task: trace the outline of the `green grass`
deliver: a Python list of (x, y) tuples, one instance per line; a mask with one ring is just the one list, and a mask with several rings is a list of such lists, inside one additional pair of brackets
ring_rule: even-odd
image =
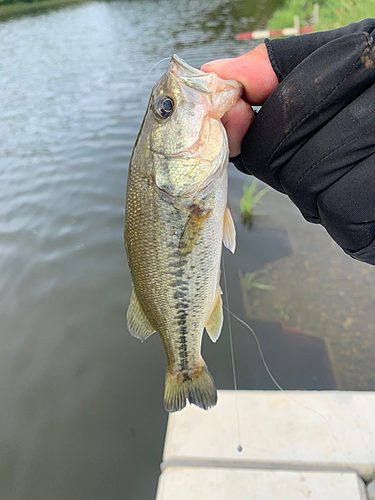
[(276, 288), (274, 286), (262, 284), (254, 281), (254, 277), (260, 272), (247, 273), (243, 274), (241, 270), (238, 273), (240, 280), (244, 286), (247, 290), (252, 290), (250, 289), (255, 288), (263, 290), (272, 290)]
[(277, 10), (267, 24), (267, 28), (273, 30), (277, 30), (288, 27), (293, 27), (293, 19), (294, 15), (299, 15), (301, 26), (311, 25), (312, 21), (312, 13), (314, 3), (319, 3), (319, 22), (316, 27), (316, 31), (333, 29), (350, 24), (350, 23), (357, 22), (368, 17), (373, 17), (375, 10), (375, 0), (322, 0), (317, 2), (309, 0), (288, 0), (281, 9)]
[(267, 187), (259, 190), (259, 183), (255, 178), (251, 183), (245, 182), (243, 186), (243, 194), (240, 206), (242, 219), (245, 224), (251, 227), (252, 223), (252, 219), (254, 212), (254, 207), (261, 202), (262, 197), (271, 189)]

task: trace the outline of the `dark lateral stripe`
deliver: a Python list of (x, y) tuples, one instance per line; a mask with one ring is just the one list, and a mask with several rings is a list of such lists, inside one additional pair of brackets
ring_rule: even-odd
[(176, 306), (178, 307), (177, 312), (177, 322), (180, 328), (180, 340), (179, 353), (181, 370), (188, 370), (188, 361), (187, 356), (188, 358), (187, 345), (187, 318), (188, 314), (185, 308), (180, 307), (184, 304), (180, 303)]

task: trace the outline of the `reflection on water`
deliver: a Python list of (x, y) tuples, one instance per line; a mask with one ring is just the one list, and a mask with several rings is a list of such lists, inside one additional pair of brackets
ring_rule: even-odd
[[(263, 26), (277, 2), (213, 1), (157, 1), (94, 2), (0, 23), (1, 54), (0, 63), (0, 149), (1, 157), (0, 180), (0, 256), (1, 315), (0, 330), (0, 496), (1, 500), (152, 499), (155, 493), (167, 417), (163, 407), (165, 356), (159, 337), (153, 336), (142, 345), (126, 332), (125, 315), (131, 287), (123, 245), (124, 202), (127, 166), (144, 111), (148, 91), (168, 63), (162, 63), (146, 78), (153, 63), (175, 52), (196, 67), (210, 59), (233, 56), (252, 47), (251, 42), (236, 42), (234, 34)], [(270, 365), (275, 367), (286, 387), (327, 388), (334, 383), (323, 344), (298, 337), (295, 346), (288, 329), (281, 330), (279, 318), (258, 317), (257, 325), (266, 343), (265, 347)], [(260, 225), (250, 233), (238, 226), (238, 249), (235, 257), (225, 253), (228, 268), (230, 300), (236, 315), (256, 317), (248, 307), (249, 298), (241, 289), (237, 271), (250, 272), (295, 256), (284, 224), (268, 227)], [(235, 330), (235, 347), (238, 353), (238, 370), (241, 388), (271, 388), (250, 340)], [(232, 388), (227, 326), (216, 346), (204, 339), (205, 357), (220, 388)], [(242, 192), (242, 175), (232, 173), (231, 201), (233, 210)], [(303, 367), (299, 360), (304, 348), (310, 352), (308, 368), (300, 382), (295, 377)], [(277, 357), (279, 350), (290, 342), (294, 346), (283, 365)], [(251, 359), (244, 354), (251, 351)]]

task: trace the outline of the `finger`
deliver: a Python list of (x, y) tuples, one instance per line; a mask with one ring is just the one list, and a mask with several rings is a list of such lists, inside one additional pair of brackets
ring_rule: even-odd
[(230, 157), (235, 157), (241, 153), (241, 143), (254, 118), (254, 113), (250, 105), (243, 100), (241, 98), (224, 116), (222, 120), (227, 133), (230, 153)]
[(221, 78), (226, 80), (233, 79), (239, 82), (243, 85), (245, 90), (243, 98), (249, 103), (255, 105), (261, 105), (273, 91), (278, 84), (278, 80), (269, 60), (267, 50), (263, 43), (250, 52), (237, 58), (229, 59), (221, 59), (207, 63), (202, 66), (201, 70), (207, 72), (214, 72)]

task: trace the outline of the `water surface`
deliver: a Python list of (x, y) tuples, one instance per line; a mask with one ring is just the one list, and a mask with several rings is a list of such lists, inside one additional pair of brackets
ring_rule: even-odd
[[(254, 3), (220, 0), (205, 2), (194, 0), (183, 2), (159, 1), (93, 2), (0, 23), (1, 56), (0, 63), (0, 155), (0, 257), (0, 401), (0, 499), (5, 500), (93, 500), (154, 499), (167, 419), (163, 404), (165, 356), (160, 339), (155, 335), (142, 345), (128, 334), (124, 317), (132, 289), (123, 246), (124, 203), (127, 167), (150, 89), (168, 63), (163, 62), (147, 77), (153, 63), (176, 52), (195, 67), (215, 58), (235, 56), (254, 47), (250, 42), (236, 42), (235, 33), (263, 26), (277, 4), (276, 0)], [(230, 299), (234, 312), (244, 317), (254, 317), (269, 360), (286, 388), (324, 389), (337, 387), (338, 373), (331, 367), (325, 342), (301, 328), (297, 336), (281, 326), (282, 315), (248, 312), (254, 291), (243, 290), (237, 273), (266, 269), (272, 279), (271, 264), (295, 257), (296, 247), (291, 244), (288, 223), (278, 218), (278, 209), (271, 203), (266, 224), (260, 216), (251, 233), (241, 227), (237, 206), (244, 177), (231, 170), (230, 202), (238, 226), (238, 250), (235, 258), (225, 251)], [(240, 388), (273, 388), (257, 354), (252, 338), (238, 327), (233, 327)], [(227, 322), (220, 340), (215, 346), (204, 338), (203, 352), (219, 388), (233, 388)], [(365, 305), (366, 321), (371, 325), (375, 323), (370, 307)], [(373, 371), (360, 388), (370, 387), (374, 380)], [(275, 193), (277, 203), (290, 205), (287, 199)], [(294, 207), (288, 221), (301, 218)], [(372, 275), (366, 275), (368, 290), (373, 288)], [(274, 311), (272, 303), (263, 310)], [(369, 354), (374, 345), (367, 345)]]

